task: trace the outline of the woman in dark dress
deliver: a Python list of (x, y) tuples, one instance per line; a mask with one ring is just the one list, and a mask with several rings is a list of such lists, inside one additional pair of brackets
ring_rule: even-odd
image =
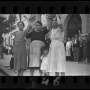
[(44, 41), (45, 43), (45, 35), (47, 34), (46, 30), (43, 30), (42, 27), (42, 23), (39, 21), (37, 21), (35, 25), (36, 25), (36, 26), (35, 30), (31, 31), (31, 32), (26, 34), (26, 38), (31, 38), (30, 51), (30, 63), (29, 61), (30, 73), (32, 77), (33, 75), (35, 70), (38, 69), (39, 69), (40, 75), (41, 77), (42, 73), (40, 70), (41, 60), (40, 61), (41, 53), (41, 48), (46, 45), (45, 44)]

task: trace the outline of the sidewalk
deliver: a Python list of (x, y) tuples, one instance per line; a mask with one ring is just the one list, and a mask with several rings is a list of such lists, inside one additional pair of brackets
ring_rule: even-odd
[(0, 64), (4, 66), (9, 66), (11, 57), (11, 55), (5, 55), (4, 53), (4, 58), (0, 58)]
[[(66, 64), (66, 74), (64, 75), (69, 76), (81, 76), (90, 75), (90, 63), (88, 64), (83, 63), (81, 62), (77, 64), (72, 62), (73, 61), (67, 61)], [(4, 57), (2, 60), (0, 57), (0, 69), (1, 69), (5, 72), (10, 76), (17, 76), (17, 72), (14, 72), (14, 71), (10, 69), (9, 65), (11, 57), (11, 55), (4, 55)], [(28, 69), (24, 72), (23, 76), (30, 76), (30, 70)], [(34, 76), (39, 76), (39, 72), (37, 69), (34, 73)], [(54, 76), (56, 74), (52, 73), (51, 72), (50, 76)]]
[(4, 53), (4, 58), (0, 58), (0, 75), (3, 76), (3, 75), (8, 76), (17, 76), (17, 73), (16, 73), (9, 69), (10, 59), (11, 59), (11, 55), (5, 55)]
[[(12, 76), (17, 76), (17, 72), (13, 72), (15, 71), (11, 70), (9, 64), (10, 66), (10, 63), (11, 55), (5, 55), (4, 53), (4, 58), (0, 58), (0, 69), (1, 69), (9, 75)], [(30, 76), (30, 70), (29, 69), (25, 71), (23, 75), (26, 76)], [(39, 71), (35, 71), (35, 74), (33, 75), (39, 76)]]

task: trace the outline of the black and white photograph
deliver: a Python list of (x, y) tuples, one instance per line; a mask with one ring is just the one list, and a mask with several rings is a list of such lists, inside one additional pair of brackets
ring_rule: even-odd
[(90, 26), (90, 14), (0, 14), (0, 76), (89, 76), (90, 74)]

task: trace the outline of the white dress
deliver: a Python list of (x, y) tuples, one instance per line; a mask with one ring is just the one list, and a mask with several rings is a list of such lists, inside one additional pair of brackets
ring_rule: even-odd
[(41, 56), (42, 63), (41, 64), (40, 70), (44, 72), (47, 72), (48, 58), (48, 55), (44, 56), (46, 57)]
[(71, 56), (71, 52), (70, 51), (72, 42), (71, 44), (71, 41), (68, 41), (66, 44), (66, 56)]
[(60, 30), (62, 29), (58, 28), (56, 29), (52, 29), (50, 37), (51, 39), (51, 43), (49, 51), (48, 59), (48, 63), (47, 72), (55, 73), (56, 72), (65, 72), (65, 68), (66, 58), (65, 49), (63, 41), (64, 39), (64, 32)]

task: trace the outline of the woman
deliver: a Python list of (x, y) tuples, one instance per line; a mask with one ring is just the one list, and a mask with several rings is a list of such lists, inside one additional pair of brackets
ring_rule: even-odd
[(74, 38), (72, 36), (72, 39), (71, 44), (72, 42), (71, 47), (71, 60), (74, 61), (73, 50)]
[(26, 30), (23, 30), (25, 25), (24, 24), (22, 21), (18, 22), (17, 27), (18, 25), (19, 30), (16, 34), (14, 40), (13, 50), (14, 58), (14, 70), (18, 70), (18, 76), (23, 76), (23, 72), (27, 69), (27, 58), (26, 45), (25, 36), (30, 27), (30, 23), (28, 19), (26, 18), (28, 22), (28, 26)]
[(68, 40), (66, 44), (66, 52), (67, 60), (71, 60), (71, 50), (70, 52), (71, 48), (71, 42), (69, 37)]
[(42, 23), (39, 21), (37, 21), (35, 25), (36, 26), (35, 30), (31, 31), (33, 32), (27, 33), (26, 38), (28, 38), (26, 39), (31, 38), (30, 51), (30, 63), (29, 61), (30, 73), (32, 77), (33, 75), (35, 70), (38, 69), (39, 69), (40, 75), (41, 77), (42, 73), (40, 70), (41, 60), (40, 61), (41, 53), (41, 48), (46, 45), (44, 44), (46, 31), (45, 30), (43, 31), (42, 27)]
[(64, 39), (64, 33), (62, 25), (58, 16), (57, 16), (53, 18), (52, 23), (52, 29), (50, 33), (49, 31), (49, 35), (48, 33), (46, 37), (49, 37), (51, 39), (51, 43), (48, 56), (48, 63), (47, 72), (52, 73), (56, 73), (56, 76), (59, 76), (59, 73), (61, 73), (61, 75), (65, 75), (65, 62), (66, 60), (65, 49), (63, 41)]

